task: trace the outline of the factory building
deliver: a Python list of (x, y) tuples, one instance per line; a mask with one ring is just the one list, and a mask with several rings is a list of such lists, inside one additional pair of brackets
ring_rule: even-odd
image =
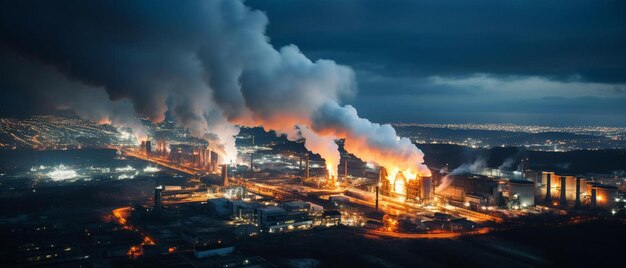
[[(186, 144), (170, 144), (169, 147), (169, 159), (174, 162), (178, 164), (183, 164), (191, 166), (205, 170), (208, 172), (216, 172), (218, 168), (218, 155), (213, 151), (209, 149), (204, 146), (197, 146)], [(167, 154), (165, 150), (160, 149), (161, 154)]]
[(543, 171), (540, 180), (536, 180), (536, 190), (537, 196), (547, 204), (555, 206), (580, 208), (585, 207), (591, 208), (608, 209), (615, 208), (618, 191), (617, 187), (605, 185), (595, 182), (591, 182), (584, 178), (569, 174), (558, 174), (554, 172)]
[(420, 200), (425, 201), (430, 199), (432, 195), (432, 177), (428, 176), (423, 177), (407, 178), (402, 172), (398, 172), (393, 179), (393, 183), (389, 178), (389, 175), (384, 167), (380, 167), (379, 176), (379, 187), (378, 189), (379, 193), (385, 196), (398, 197), (403, 197), (407, 200), (412, 201), (416, 201)]
[(335, 226), (341, 224), (341, 214), (340, 212), (335, 210), (330, 210), (332, 211), (325, 211), (322, 213), (321, 220), (321, 224), (324, 226)]
[(155, 155), (159, 157), (165, 157), (168, 155), (169, 151), (169, 143), (163, 140), (157, 140), (156, 143), (156, 145), (154, 149)]
[(488, 206), (500, 205), (502, 201), (502, 195), (498, 181), (491, 179), (487, 177), (474, 175), (470, 176), (465, 176), (449, 175), (450, 185), (435, 193), (447, 199), (451, 202), (459, 204), (467, 204), (467, 202), (478, 205), (478, 204)]
[(535, 189), (533, 181), (521, 180), (508, 180), (508, 195), (509, 201), (516, 201), (521, 208), (532, 206), (534, 206), (535, 196)]
[(569, 174), (558, 174), (554, 172), (546, 172), (542, 172), (541, 181), (537, 181), (536, 186), (537, 186), (536, 191), (538, 197), (544, 200), (545, 204), (557, 205), (565, 207), (571, 207), (569, 206), (580, 207), (581, 202), (585, 199), (585, 196), (589, 196), (591, 192), (591, 188), (589, 187), (586, 179)]
[[(615, 208), (617, 202), (616, 200), (618, 192), (618, 188), (613, 186), (598, 184), (596, 184), (591, 187), (591, 192), (596, 194), (592, 196), (591, 204), (595, 204), (595, 208), (606, 209), (606, 210)], [(593, 199), (595, 195), (595, 202)]]
[(268, 207), (256, 208), (257, 221), (256, 222), (261, 228), (271, 233), (285, 231), (295, 229), (301, 229), (310, 228), (313, 224), (313, 220), (305, 213), (287, 213), (287, 210), (281, 207), (271, 206), (266, 206)]

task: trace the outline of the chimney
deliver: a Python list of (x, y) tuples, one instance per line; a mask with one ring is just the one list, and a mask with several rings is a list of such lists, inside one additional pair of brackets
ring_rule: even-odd
[(222, 167), (222, 172), (221, 177), (222, 175), (223, 185), (224, 187), (228, 186), (228, 166), (227, 164), (223, 164)]
[(376, 211), (378, 211), (379, 201), (379, 187), (378, 183), (377, 183), (375, 188), (376, 192), (375, 208)]
[(546, 190), (545, 203), (548, 205), (550, 205), (552, 201), (551, 200), (551, 173), (547, 173), (546, 184)]
[(306, 160), (306, 165), (305, 170), (306, 168), (305, 173), (305, 178), (308, 179), (310, 174), (309, 173), (309, 155), (307, 151)]
[(575, 208), (579, 209), (580, 207), (580, 178), (577, 177), (576, 179), (576, 183), (575, 204)]
[(378, 181), (376, 185), (376, 196), (375, 205), (376, 211), (378, 211), (379, 201), (379, 195), (380, 185), (382, 181), (383, 177), (383, 168), (381, 167), (379, 167), (379, 177)]
[(594, 186), (591, 191), (591, 208), (596, 208), (596, 192), (597, 190)]
[(560, 187), (561, 192), (560, 197), (560, 205), (564, 207), (568, 206), (567, 205), (566, 190), (566, 178), (565, 176), (561, 176), (560, 179), (561, 189)]
[(158, 185), (155, 187), (154, 196), (154, 210), (157, 211), (161, 209), (162, 207), (162, 195), (163, 187), (162, 185)]

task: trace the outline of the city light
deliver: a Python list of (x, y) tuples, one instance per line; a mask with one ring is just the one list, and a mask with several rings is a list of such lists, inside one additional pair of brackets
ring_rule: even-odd
[(59, 181), (70, 180), (74, 179), (79, 176), (78, 175), (76, 171), (72, 169), (68, 168), (63, 165), (59, 165), (61, 166), (56, 167), (50, 172), (47, 173), (47, 176), (54, 181)]

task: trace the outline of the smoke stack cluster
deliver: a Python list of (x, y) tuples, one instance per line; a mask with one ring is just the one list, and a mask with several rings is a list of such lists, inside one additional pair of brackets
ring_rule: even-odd
[[(0, 27), (0, 50), (4, 64), (11, 64), (12, 68), (1, 68), (4, 77), (16, 78), (15, 84), (34, 83), (48, 87), (30, 86), (32, 93), (53, 95), (52, 106), (74, 109), (80, 115), (91, 120), (109, 122), (119, 127), (130, 127), (144, 136), (138, 117), (157, 122), (164, 120), (167, 111), (179, 127), (187, 128), (193, 136), (205, 139), (227, 164), (236, 158), (235, 138), (240, 126), (262, 126), (294, 140), (306, 138), (305, 148), (324, 157), (330, 175), (336, 177), (340, 156), (335, 139), (345, 139), (345, 149), (365, 161), (372, 162), (405, 174), (431, 174), (423, 163), (424, 154), (407, 138), (399, 138), (392, 126), (373, 123), (358, 116), (355, 107), (341, 104), (342, 98), (355, 94), (355, 78), (352, 69), (329, 60), (310, 61), (294, 44), (276, 49), (268, 41), (265, 31), (269, 19), (263, 12), (246, 7), (242, 1), (221, 0), (171, 2), (143, 2), (111, 1), (90, 2), (21, 0), (0, 11), (0, 24), (11, 27)], [(8, 71), (33, 74), (27, 78), (6, 75)]]

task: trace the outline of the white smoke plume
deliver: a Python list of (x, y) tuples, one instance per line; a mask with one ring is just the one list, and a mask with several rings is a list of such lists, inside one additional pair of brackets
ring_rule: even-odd
[[(391, 125), (380, 125), (360, 117), (352, 106), (340, 104), (342, 99), (355, 93), (356, 87), (354, 72), (348, 67), (339, 65), (330, 60), (311, 61), (294, 44), (277, 49), (271, 45), (265, 31), (269, 19), (263, 12), (250, 9), (239, 0), (173, 1), (112, 1), (90, 2), (36, 1), (24, 0), (0, 11), (0, 42), (30, 57), (33, 62), (54, 69), (59, 75), (86, 86), (107, 91), (100, 101), (88, 100), (96, 107), (114, 103), (132, 104), (134, 115), (127, 118), (143, 117), (158, 122), (163, 120), (166, 112), (171, 112), (177, 125), (188, 129), (194, 136), (208, 140), (228, 163), (236, 157), (234, 136), (239, 132), (238, 126), (262, 126), (294, 139), (304, 136), (307, 149), (322, 156), (327, 162), (327, 167), (335, 173), (339, 162), (339, 154), (334, 139), (346, 139), (345, 149), (362, 159), (392, 169), (421, 174), (431, 174), (424, 164), (424, 154), (408, 139), (399, 137)], [(125, 126), (129, 123), (110, 114), (109, 122)], [(68, 100), (67, 107), (84, 110), (80, 103)], [(93, 115), (86, 112), (78, 113), (93, 120)]]
[(508, 170), (512, 169), (514, 164), (515, 164), (516, 158), (512, 157), (508, 157), (510, 158), (506, 158), (503, 162), (498, 168), (500, 170)]
[(453, 176), (457, 175), (477, 172), (481, 169), (486, 167), (486, 160), (482, 157), (478, 157), (476, 160), (470, 163), (465, 163), (454, 169), (450, 173), (443, 177), (440, 184), (436, 187), (435, 192), (439, 192), (445, 190), (453, 181)]

